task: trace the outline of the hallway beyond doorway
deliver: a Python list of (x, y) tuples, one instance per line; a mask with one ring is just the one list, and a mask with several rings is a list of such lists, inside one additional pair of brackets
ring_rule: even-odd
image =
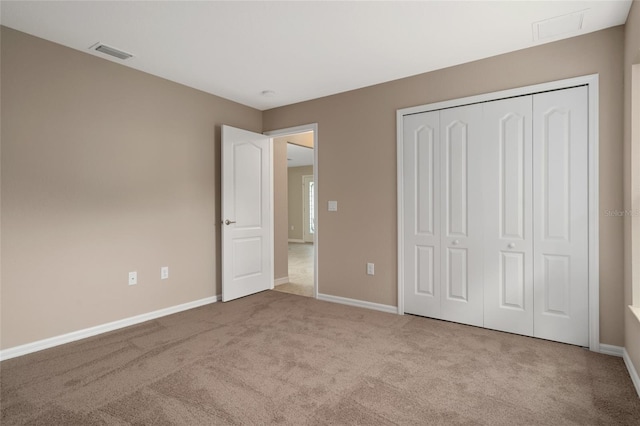
[(310, 297), (313, 297), (314, 293), (313, 259), (314, 259), (314, 243), (288, 243), (288, 270), (289, 282), (284, 284), (278, 285), (274, 289), (278, 291)]

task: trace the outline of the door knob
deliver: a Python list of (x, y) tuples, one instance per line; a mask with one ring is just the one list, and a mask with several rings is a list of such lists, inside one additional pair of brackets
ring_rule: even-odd
[(223, 222), (227, 225), (228, 225), (232, 224), (237, 222), (235, 221), (231, 221), (227, 219)]
[(456, 239), (456, 241), (455, 239), (452, 243), (453, 245), (457, 245), (461, 242), (460, 241)]
[(508, 248), (512, 248), (511, 249), (515, 248), (515, 243), (509, 243), (508, 246)]

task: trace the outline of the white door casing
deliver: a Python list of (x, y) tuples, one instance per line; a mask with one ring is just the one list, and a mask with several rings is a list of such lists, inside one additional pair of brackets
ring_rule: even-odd
[(318, 299), (318, 288), (319, 284), (318, 273), (318, 261), (320, 250), (320, 234), (319, 230), (321, 226), (318, 215), (319, 211), (319, 190), (320, 186), (318, 172), (319, 167), (318, 156), (319, 149), (318, 126), (317, 122), (303, 125), (265, 132), (269, 137), (277, 137), (312, 131), (313, 132), (314, 170), (314, 212), (315, 224), (314, 247), (314, 288), (313, 297)]
[(589, 216), (588, 193), (588, 92), (585, 86), (533, 95), (533, 112), (534, 126), (533, 137), (534, 221), (536, 225), (534, 231), (534, 336), (588, 347), (589, 270), (588, 265), (589, 254), (588, 221)]
[(265, 290), (273, 288), (273, 217), (272, 182), (272, 150), (270, 137), (228, 126), (222, 126), (222, 225), (222, 298), (224, 302)]
[(312, 197), (310, 197), (310, 190), (309, 185), (314, 182), (313, 175), (303, 175), (302, 178), (303, 192), (302, 190), (303, 195), (302, 200), (303, 198), (303, 242), (314, 242), (314, 232), (311, 232), (310, 226), (311, 224), (311, 203)]
[(471, 325), (483, 326), (483, 281), (482, 208), (482, 128), (482, 105), (468, 105), (440, 111), (440, 132), (441, 194), (440, 198), (441, 218), (441, 303), (441, 318)]
[(484, 138), (483, 149), (484, 229), (484, 326), (493, 329), (527, 335), (533, 335), (533, 269), (532, 170), (532, 95), (483, 103)]

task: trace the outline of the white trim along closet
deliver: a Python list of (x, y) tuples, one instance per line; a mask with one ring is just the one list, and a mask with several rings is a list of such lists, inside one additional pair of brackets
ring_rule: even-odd
[(399, 313), (409, 313), (599, 349), (597, 327), (597, 256), (595, 271), (589, 266), (598, 250), (591, 235), (597, 233), (598, 213), (592, 190), (597, 188), (597, 163), (592, 161), (598, 145), (591, 124), (597, 120), (597, 108), (590, 98), (597, 97), (597, 75), (398, 111)]

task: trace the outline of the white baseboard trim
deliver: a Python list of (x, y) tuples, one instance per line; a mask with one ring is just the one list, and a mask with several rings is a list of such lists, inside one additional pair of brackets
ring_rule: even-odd
[(639, 398), (640, 398), (640, 377), (632, 362), (626, 349), (627, 348), (623, 348), (623, 359), (624, 361)]
[(352, 306), (370, 309), (384, 312), (388, 313), (397, 314), (397, 307), (388, 305), (381, 304), (365, 301), (324, 294), (318, 293), (317, 299), (319, 300), (342, 304)]
[(79, 340), (119, 329), (154, 319), (216, 302), (220, 300), (220, 296), (218, 295), (166, 308), (108, 323), (72, 332), (22, 345), (2, 350), (0, 350), (0, 361), (6, 360)]
[(599, 352), (603, 354), (605, 354), (619, 357), (623, 357), (624, 348), (619, 346), (604, 344), (600, 343), (600, 348)]
[(285, 284), (289, 282), (289, 278), (287, 275), (286, 277), (278, 278), (274, 279), (274, 286), (279, 286), (277, 285)]
[(288, 239), (288, 242), (297, 243), (303, 243), (306, 242), (302, 239)]

